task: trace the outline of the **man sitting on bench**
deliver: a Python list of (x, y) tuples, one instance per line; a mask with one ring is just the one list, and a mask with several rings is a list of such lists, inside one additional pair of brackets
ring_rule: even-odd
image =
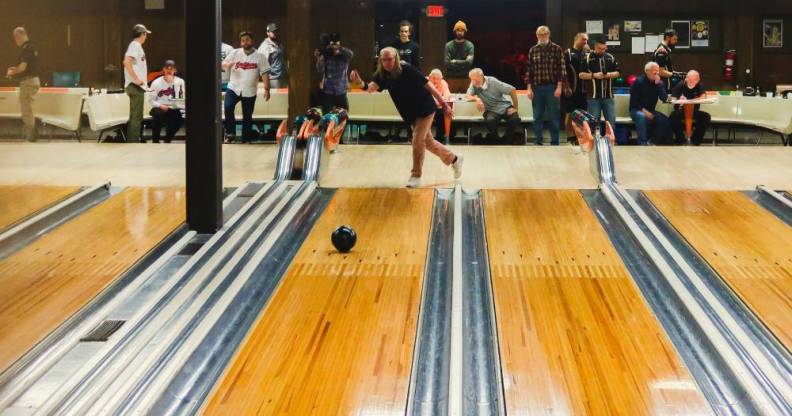
[[(518, 113), (518, 102), (515, 87), (490, 76), (485, 76), (481, 68), (475, 68), (469, 71), (469, 76), (471, 83), (467, 91), (468, 98), (476, 102), (478, 110), (482, 111), (488, 131), (488, 140), (493, 143), (510, 144), (514, 141), (524, 143), (524, 136), (519, 140), (514, 139), (515, 133), (520, 132), (521, 119)], [(507, 126), (504, 138), (498, 138), (498, 124), (501, 119), (505, 121)], [(510, 100), (504, 96), (510, 96)]]
[[(688, 72), (684, 81), (677, 84), (672, 90), (672, 97), (681, 101), (701, 98), (706, 96), (704, 88), (700, 81), (700, 75), (695, 69)], [(691, 138), (691, 144), (698, 146), (702, 140), (710, 123), (711, 118), (709, 113), (700, 110), (700, 105), (696, 104), (693, 111), (694, 130)], [(670, 123), (675, 135), (677, 144), (682, 144), (686, 143), (684, 120), (685, 119), (683, 106), (675, 105), (674, 110), (670, 116)]]
[(152, 83), (150, 98), (152, 122), (152, 143), (159, 143), (162, 126), (166, 127), (165, 143), (170, 143), (182, 125), (183, 121), (183, 117), (185, 90), (185, 84), (184, 80), (176, 76), (176, 63), (172, 60), (166, 60), (163, 66), (163, 75)]

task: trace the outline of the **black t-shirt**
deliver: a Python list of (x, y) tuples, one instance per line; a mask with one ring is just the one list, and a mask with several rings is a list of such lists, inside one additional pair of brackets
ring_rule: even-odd
[[(686, 82), (682, 81), (675, 86), (672, 91), (671, 95), (675, 98), (680, 98), (682, 95), (688, 99), (694, 99), (699, 97), (705, 94), (705, 90), (701, 82), (700, 82), (692, 89), (688, 87)], [(695, 111), (699, 111), (700, 105), (695, 105)], [(675, 109), (679, 109), (679, 105), (674, 105)]]
[[(652, 61), (656, 62), (660, 68), (663, 68), (670, 72), (674, 72), (674, 67), (671, 58), (671, 54), (672, 50), (668, 47), (661, 43), (656, 49), (653, 54)], [(671, 90), (671, 78), (662, 78), (668, 92)]]
[(434, 100), (431, 94), (424, 86), (428, 83), (428, 79), (410, 64), (402, 61), (402, 73), (398, 78), (394, 79), (389, 73), (375, 74), (373, 81), (379, 86), (380, 90), (389, 90), (390, 95), (394, 104), (404, 121), (411, 124), (418, 118), (425, 117), (435, 113), (436, 108)]
[(400, 39), (397, 38), (390, 46), (395, 48), (398, 50), (401, 60), (408, 62), (410, 64), (417, 69), (420, 69), (420, 49), (419, 45), (415, 42), (411, 40), (406, 43), (402, 43)]
[(15, 76), (15, 79), (19, 81), (29, 78), (39, 76), (39, 64), (38, 53), (30, 42), (27, 42), (21, 46), (19, 63), (26, 63), (27, 66), (25, 71)]

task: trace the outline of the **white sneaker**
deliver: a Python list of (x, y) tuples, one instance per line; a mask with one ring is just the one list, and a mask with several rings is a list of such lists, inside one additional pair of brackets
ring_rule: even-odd
[(462, 176), (462, 168), (464, 160), (464, 157), (460, 155), (457, 155), (457, 160), (453, 163), (452, 167), (454, 171), (454, 178), (455, 180), (459, 180)]
[(416, 188), (420, 187), (420, 178), (418, 177), (413, 177), (411, 176), (408, 181), (406, 187), (409, 188)]

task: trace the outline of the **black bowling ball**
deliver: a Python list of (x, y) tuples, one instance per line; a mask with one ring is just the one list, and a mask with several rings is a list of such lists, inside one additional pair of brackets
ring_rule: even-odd
[(334, 230), (331, 236), (331, 240), (333, 245), (339, 252), (343, 253), (347, 253), (355, 246), (357, 237), (355, 231), (351, 228), (347, 226), (343, 225)]

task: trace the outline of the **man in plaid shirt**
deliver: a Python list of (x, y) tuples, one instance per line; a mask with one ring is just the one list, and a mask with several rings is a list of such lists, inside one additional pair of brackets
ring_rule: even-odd
[(546, 26), (540, 26), (536, 32), (538, 43), (529, 50), (526, 79), (528, 98), (532, 100), (534, 120), (533, 124), (535, 132), (537, 145), (543, 145), (543, 133), (545, 112), (550, 123), (551, 145), (559, 145), (560, 109), (560, 103), (563, 81), (566, 76), (565, 65), (563, 55), (563, 49), (557, 44), (550, 41), (550, 29)]

